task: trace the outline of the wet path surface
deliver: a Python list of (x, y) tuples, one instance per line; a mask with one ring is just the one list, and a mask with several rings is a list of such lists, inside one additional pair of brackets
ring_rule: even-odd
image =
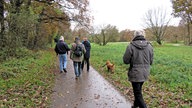
[(72, 61), (68, 59), (67, 69), (68, 73), (58, 73), (57, 72), (55, 85), (52, 96), (51, 108), (131, 108), (131, 106), (130, 102), (125, 99), (113, 86), (109, 83), (95, 70), (91, 67), (89, 72), (83, 71), (79, 79), (75, 79), (75, 76)]

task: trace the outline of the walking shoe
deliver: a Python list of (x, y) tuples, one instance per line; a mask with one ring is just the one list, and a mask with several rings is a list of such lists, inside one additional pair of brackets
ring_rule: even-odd
[(67, 70), (65, 68), (63, 69), (66, 74), (67, 72)]
[(60, 73), (63, 73), (63, 71), (60, 71)]
[(75, 79), (77, 80), (79, 77), (80, 76), (76, 76)]

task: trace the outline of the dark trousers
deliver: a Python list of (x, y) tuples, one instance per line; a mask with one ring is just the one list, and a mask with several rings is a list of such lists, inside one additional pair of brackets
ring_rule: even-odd
[(82, 62), (82, 66), (81, 67), (83, 71), (84, 66), (85, 61), (87, 65), (87, 71), (89, 71), (89, 64), (90, 66), (89, 62), (89, 58), (84, 58), (84, 60)]
[(147, 107), (144, 101), (142, 94), (142, 86), (144, 82), (132, 82), (132, 85), (135, 99), (134, 102), (134, 107), (137, 108), (135, 107), (143, 108), (147, 108)]

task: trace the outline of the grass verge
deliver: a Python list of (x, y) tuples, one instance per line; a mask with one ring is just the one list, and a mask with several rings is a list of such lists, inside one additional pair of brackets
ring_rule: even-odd
[(26, 53), (30, 54), (22, 58), (16, 59), (12, 59), (8, 61), (1, 63), (0, 68), (1, 79), (0, 80), (0, 107), (2, 108), (6, 108), (15, 107), (22, 108), (26, 107), (29, 108), (42, 107), (46, 107), (50, 102), (50, 94), (52, 93), (52, 89), (54, 81), (54, 75), (52, 71), (55, 65), (53, 54), (53, 51), (47, 50), (48, 51), (43, 51), (33, 52), (29, 51)]

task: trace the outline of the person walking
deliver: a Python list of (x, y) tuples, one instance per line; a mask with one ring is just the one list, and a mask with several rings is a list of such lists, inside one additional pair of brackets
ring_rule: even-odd
[(84, 44), (86, 51), (85, 55), (84, 53), (84, 58), (81, 65), (82, 71), (84, 67), (84, 64), (87, 64), (87, 72), (89, 72), (89, 68), (90, 64), (89, 60), (90, 56), (91, 45), (87, 38), (88, 37), (85, 37), (83, 42), (82, 43)]
[(81, 63), (83, 59), (84, 56), (83, 56), (86, 52), (86, 50), (84, 46), (80, 41), (79, 37), (75, 37), (75, 41), (72, 45), (70, 53), (70, 59), (74, 60), (73, 61), (73, 64), (76, 77), (76, 79), (80, 77), (79, 76), (81, 75)]
[(144, 36), (145, 36), (145, 32), (141, 30), (139, 30), (134, 32), (134, 37), (130, 44), (127, 47), (123, 57), (123, 60), (125, 64), (130, 64), (130, 66), (128, 72), (128, 79), (131, 83), (133, 88), (134, 96), (134, 103), (132, 107), (133, 108), (138, 108), (136, 107), (143, 108), (147, 108), (147, 107), (144, 101), (142, 94), (142, 86), (146, 80), (147, 80), (150, 73), (150, 65), (152, 65), (153, 61), (153, 48), (151, 44), (146, 40)]
[(59, 61), (60, 65), (59, 64), (60, 68), (60, 73), (63, 73), (63, 70), (66, 74), (67, 70), (66, 71), (67, 63), (67, 55), (69, 50), (70, 52), (70, 49), (67, 44), (67, 43), (64, 42), (64, 37), (62, 36), (60, 36), (60, 38), (58, 42), (55, 47), (55, 51), (56, 53), (59, 57)]

